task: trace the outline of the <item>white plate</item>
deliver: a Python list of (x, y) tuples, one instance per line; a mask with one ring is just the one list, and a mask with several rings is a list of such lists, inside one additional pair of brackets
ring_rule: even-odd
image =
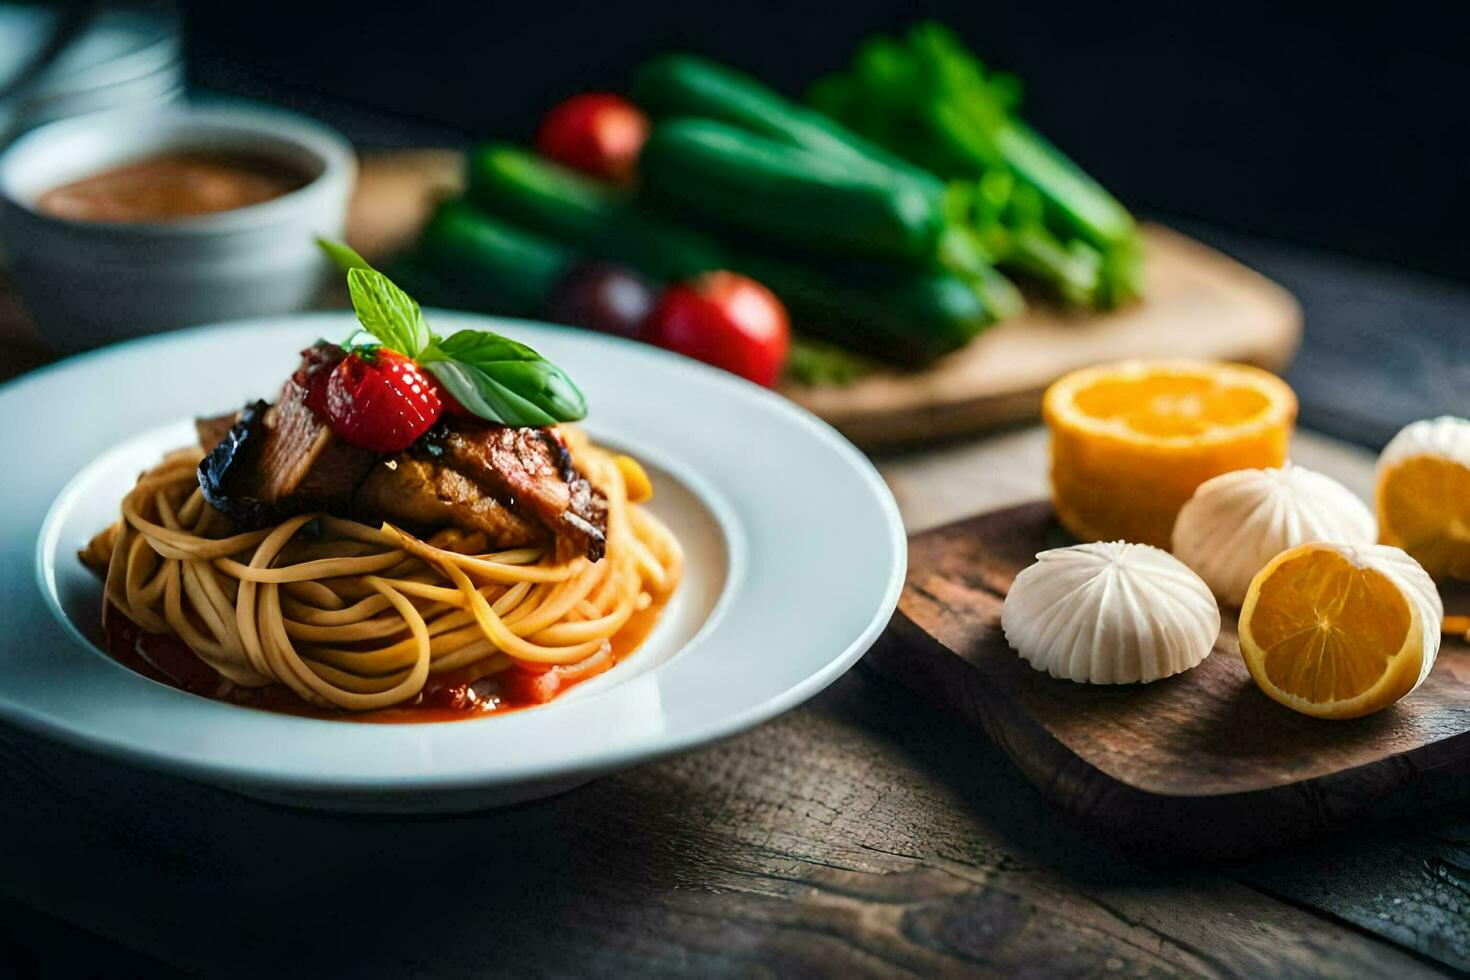
[(84, 749), (262, 797), (303, 806), (405, 812), (470, 809), (546, 795), (603, 773), (729, 736), (801, 703), (841, 675), (877, 638), (896, 605), (906, 561), (906, 539), (894, 501), (872, 465), (828, 426), (766, 391), (693, 362), (641, 345), (562, 328), (431, 310), (430, 321), (442, 334), (464, 326), (492, 327), (530, 344), (567, 369), (586, 393), (592, 413), (585, 426), (596, 439), (631, 451), (649, 465), (656, 492), (652, 507), (678, 533), (687, 551), (686, 578), (650, 638), (632, 658), (549, 705), (495, 717), (439, 724), (365, 725), (291, 717), (210, 701), (150, 681), (116, 664), (93, 645), (101, 586), (76, 563), (75, 551), (116, 515), (117, 504), (140, 470), (192, 436), (188, 420), (273, 395), (301, 349), (319, 337), (345, 337), (352, 322), (348, 314), (314, 314), (201, 328), (139, 340), (71, 359), (0, 388), (0, 660), (0, 718)]

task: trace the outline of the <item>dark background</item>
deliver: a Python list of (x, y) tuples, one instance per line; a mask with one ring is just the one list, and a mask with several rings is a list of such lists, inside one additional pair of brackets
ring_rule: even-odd
[[(253, 0), (249, 3), (184, 2), (192, 79), (201, 88), (267, 97), (328, 116), (361, 141), (488, 136), (528, 136), (549, 103), (581, 89), (624, 87), (631, 67), (643, 56), (674, 46), (709, 54), (748, 70), (793, 95), (815, 76), (843, 65), (857, 42), (875, 31), (895, 31), (925, 15), (954, 26), (989, 64), (1017, 73), (1026, 82), (1025, 115), (1129, 205), (1148, 215), (1202, 220), (1223, 227), (1470, 279), (1470, 182), (1467, 178), (1470, 6), (1466, 4), (1049, 3), (1032, 0), (913, 4), (865, 0), (835, 5), (786, 3), (365, 3)], [(429, 125), (384, 130), (383, 117)]]

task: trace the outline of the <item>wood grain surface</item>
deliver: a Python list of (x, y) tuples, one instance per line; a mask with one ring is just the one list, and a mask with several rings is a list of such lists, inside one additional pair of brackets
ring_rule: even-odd
[[(89, 757), (0, 727), (0, 897), (0, 972), (30, 962), (47, 972), (164, 976), (168, 970), (254, 977), (283, 970), (332, 976), (459, 976), (497, 971), (537, 975), (1090, 976), (1430, 976), (1470, 966), (1470, 806), (1451, 807), (1430, 820), (1370, 825), (1219, 870), (1160, 870), (1097, 843), (1025, 781), (999, 747), (862, 667), (806, 705), (720, 745), (605, 779), (554, 799), (467, 817), (399, 820), (334, 817), (289, 810)], [(1046, 437), (1033, 429), (879, 460), (912, 532), (1044, 492)], [(1361, 491), (1371, 480), (1371, 456), (1301, 432), (1292, 455)]]
[(1470, 644), (1447, 639), (1434, 671), (1416, 693), (1383, 712), (1348, 722), (1324, 722), (1289, 711), (1259, 693), (1240, 658), (1233, 613), (1227, 609), (1215, 653), (1191, 671), (1148, 685), (1093, 686), (1054, 680), (1019, 659), (998, 627), (1005, 594), (1015, 576), (1040, 550), (1071, 543), (1045, 501), (1009, 508), (920, 534), (911, 540), (908, 579), (893, 628), (897, 640), (874, 657), (878, 667), (991, 735), (1045, 794), (1109, 838), (1146, 853), (1177, 858), (1237, 858), (1273, 845), (1311, 836), (1370, 812), (1405, 811), (1470, 794)]
[(1146, 299), (1109, 314), (1067, 314), (1037, 302), (1020, 316), (992, 327), (968, 346), (921, 372), (881, 371), (846, 386), (783, 386), (786, 395), (828, 421), (859, 445), (871, 449), (949, 438), (1037, 417), (1044, 387), (1069, 370), (1104, 361), (1137, 357), (1200, 357), (1242, 361), (1280, 372), (1290, 361), (1300, 341), (1302, 320), (1296, 301), (1282, 288), (1213, 249), (1159, 225), (1147, 225), (1146, 236)]
[[(1421, 977), (1435, 974), (1427, 963), (1362, 933), (1215, 873), (1151, 871), (1068, 830), (989, 745), (892, 686), (855, 671), (805, 708), (719, 746), (600, 781), (559, 798), (452, 820), (354, 819), (287, 810), (150, 773), (133, 772), (52, 746), (0, 738), (4, 839), (26, 842), (9, 854), (0, 889), (188, 972), (246, 976), (280, 973), (335, 976), (472, 975), (635, 976), (1226, 976)], [(84, 879), (56, 876), (56, 854), (87, 870)]]
[[(96, 759), (0, 727), (0, 975), (275, 975), (284, 971), (353, 976), (458, 975), (516, 971), (536, 975), (1072, 975), (1420, 977), (1470, 969), (1470, 808), (1456, 803), (1423, 820), (1378, 822), (1214, 871), (1160, 870), (1098, 846), (1024, 780), (999, 748), (868, 670), (858, 669), (808, 704), (724, 744), (600, 781), (564, 796), (504, 811), (449, 819), (365, 820), (299, 813)], [(1030, 429), (879, 459), (912, 531), (1036, 496), (1044, 484), (1044, 437)], [(1372, 468), (1347, 447), (1299, 433), (1293, 456), (1358, 488)], [(22, 317), (0, 308), (0, 378), (46, 358)], [(392, 176), (389, 218), (423, 208), (423, 191)], [(366, 249), (393, 248), (396, 218), (357, 242)], [(1305, 289), (1331, 264), (1324, 258), (1294, 284)]]

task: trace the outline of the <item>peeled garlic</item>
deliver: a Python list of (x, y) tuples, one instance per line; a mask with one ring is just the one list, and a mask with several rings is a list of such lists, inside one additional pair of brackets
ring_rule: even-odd
[(1200, 575), (1221, 602), (1236, 606), (1243, 603), (1252, 578), (1281, 552), (1312, 541), (1365, 546), (1377, 542), (1377, 524), (1369, 508), (1344, 486), (1325, 475), (1289, 463), (1280, 468), (1239, 470), (1217, 476), (1200, 485), (1178, 514), (1173, 530), (1172, 553)]
[(1207, 586), (1195, 573), (1163, 549), (1116, 541), (1091, 543), (1045, 551), (1014, 580), (1002, 611), (1002, 628), (1009, 643), (1034, 667), (1055, 677), (1096, 684), (1149, 682), (1195, 667), (1209, 655), (1220, 630), (1220, 611)]

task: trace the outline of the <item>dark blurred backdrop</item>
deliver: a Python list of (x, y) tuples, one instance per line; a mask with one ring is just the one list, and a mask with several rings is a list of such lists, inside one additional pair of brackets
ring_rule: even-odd
[(956, 27), (988, 63), (1018, 74), (1026, 83), (1025, 114), (1128, 204), (1148, 214), (1186, 218), (1470, 279), (1470, 181), (1467, 177), (1470, 4), (1050, 3), (1033, 0), (916, 4), (867, 0), (831, 5), (770, 2), (742, 3), (367, 3), (254, 0), (249, 3), (185, 2), (189, 65), (194, 84), (213, 90), (268, 97), (328, 116), (366, 142), (527, 135), (550, 102), (581, 89), (624, 87), (631, 66), (646, 55), (672, 46), (710, 54), (751, 71), (793, 95), (818, 74), (843, 64), (860, 38), (930, 16)]

